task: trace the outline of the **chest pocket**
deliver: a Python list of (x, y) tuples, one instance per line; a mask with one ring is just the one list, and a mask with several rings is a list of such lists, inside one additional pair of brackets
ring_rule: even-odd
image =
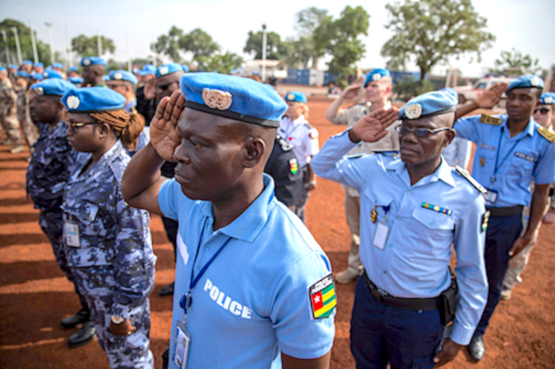
[(511, 162), (511, 166), (518, 171), (522, 171), (524, 174), (523, 179), (527, 179), (531, 176), (535, 166), (536, 158), (536, 154), (522, 151), (517, 151), (511, 155), (513, 155)]
[(63, 209), (67, 214), (67, 219), (78, 224), (81, 237), (92, 237), (90, 236), (106, 237), (108, 233), (104, 224), (100, 215), (99, 217), (99, 205), (86, 201), (77, 201), (69, 206), (67, 202), (63, 205)]
[[(393, 200), (393, 196), (386, 193), (374, 194), (369, 187), (364, 190), (364, 195), (367, 200), (366, 203), (368, 207), (360, 210), (365, 212), (364, 217), (370, 220), (370, 224), (375, 227), (376, 223), (383, 221), (384, 217), (391, 219), (395, 218), (394, 217), (391, 208)], [(375, 223), (371, 221), (371, 212), (375, 208), (377, 214), (377, 218)], [(389, 208), (387, 214), (385, 210), (388, 206)]]
[(491, 161), (491, 163), (495, 163), (495, 154), (496, 152), (494, 147), (483, 144), (477, 146), (477, 150), (476, 153), (481, 160), (483, 158), (486, 162)]
[(431, 240), (441, 243), (446, 242), (453, 238), (454, 226), (454, 219), (452, 215), (451, 216), (428, 209), (419, 207), (414, 209), (412, 216), (417, 222), (419, 230), (419, 238), (427, 243)]

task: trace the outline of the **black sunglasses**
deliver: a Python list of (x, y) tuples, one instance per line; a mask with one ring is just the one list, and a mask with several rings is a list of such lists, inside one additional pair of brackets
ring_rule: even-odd
[(88, 122), (84, 123), (80, 122), (68, 122), (68, 124), (71, 129), (71, 131), (75, 133), (75, 132), (77, 128), (81, 128), (87, 125), (95, 125), (100, 124), (100, 123), (96, 121), (94, 122)]
[(434, 129), (430, 129), (420, 128), (412, 129), (402, 125), (400, 125), (396, 127), (395, 128), (401, 137), (408, 134), (412, 132), (416, 137), (420, 138), (424, 138), (431, 134), (434, 134), (439, 132), (448, 130), (452, 130), (452, 128), (446, 127)]
[(167, 84), (159, 86), (156, 86), (156, 89), (158, 89), (162, 91), (166, 91), (169, 87), (175, 83), (177, 83), (177, 81), (173, 81), (175, 82), (171, 82)]
[(547, 114), (551, 111), (547, 108), (539, 108), (534, 110), (534, 114), (537, 114), (539, 112), (543, 115)]

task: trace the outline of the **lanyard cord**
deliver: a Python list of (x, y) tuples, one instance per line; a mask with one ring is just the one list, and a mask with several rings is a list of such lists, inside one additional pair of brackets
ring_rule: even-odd
[(494, 173), (492, 177), (491, 178), (491, 183), (495, 182), (497, 173), (506, 160), (508, 158), (519, 143), (524, 137), (521, 138), (516, 142), (508, 153), (498, 165), (499, 158), (499, 154), (501, 150), (501, 144), (504, 132), (504, 127), (502, 127), (498, 145), (498, 150), (497, 150), (495, 166)]

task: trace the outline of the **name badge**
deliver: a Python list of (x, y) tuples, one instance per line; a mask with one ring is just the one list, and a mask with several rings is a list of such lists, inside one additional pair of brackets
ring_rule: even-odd
[(191, 337), (190, 333), (186, 329), (185, 325), (178, 321), (177, 320), (176, 332), (176, 336), (172, 359), (173, 363), (180, 369), (185, 369), (187, 366), (188, 357), (191, 343)]
[(382, 250), (384, 249), (386, 243), (389, 230), (389, 229), (386, 224), (382, 222), (378, 222), (373, 242), (373, 245)]
[(519, 152), (516, 152), (515, 155), (517, 157), (526, 160), (530, 162), (534, 162), (535, 161), (535, 157), (533, 156), (527, 155), (523, 153)]
[(78, 224), (71, 222), (65, 222), (64, 225), (66, 243), (68, 246), (75, 247), (80, 247), (79, 227)]
[(498, 196), (498, 192), (494, 190), (486, 188), (486, 190), (487, 192), (483, 194), (484, 199), (485, 199), (488, 204), (494, 204), (497, 200)]

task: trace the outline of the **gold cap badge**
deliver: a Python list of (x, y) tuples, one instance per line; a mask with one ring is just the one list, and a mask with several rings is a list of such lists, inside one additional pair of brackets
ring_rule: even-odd
[(203, 91), (202, 96), (204, 101), (207, 106), (213, 109), (224, 110), (228, 110), (232, 103), (232, 96), (229, 92), (225, 92), (220, 90), (205, 88)]

